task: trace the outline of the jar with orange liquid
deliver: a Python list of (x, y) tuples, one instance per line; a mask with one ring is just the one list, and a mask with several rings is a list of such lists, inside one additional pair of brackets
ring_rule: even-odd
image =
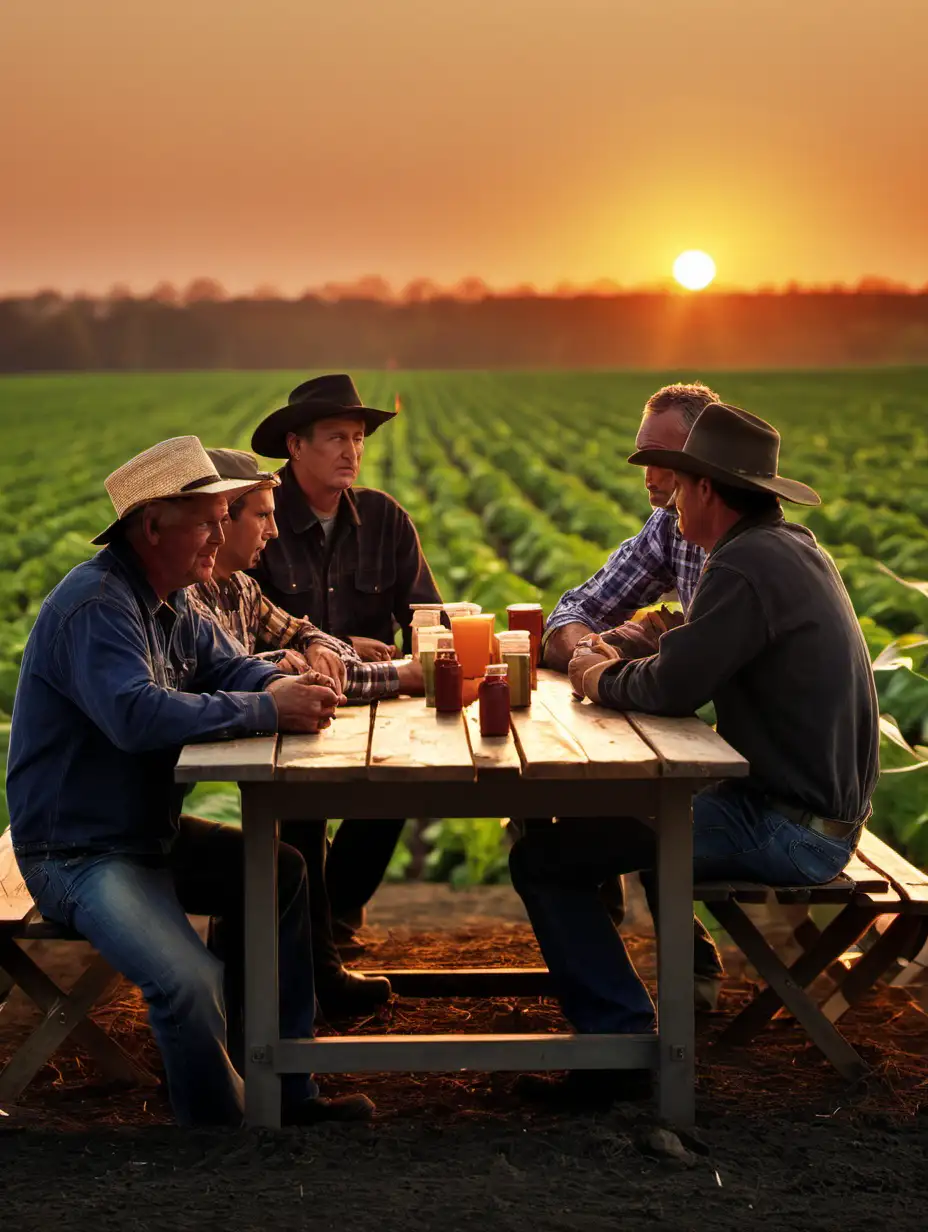
[(483, 613), (477, 615), (451, 615), (451, 624), (455, 648), (464, 678), (479, 679), (485, 675), (487, 666), (492, 658), (492, 644), (495, 619), (495, 614)]

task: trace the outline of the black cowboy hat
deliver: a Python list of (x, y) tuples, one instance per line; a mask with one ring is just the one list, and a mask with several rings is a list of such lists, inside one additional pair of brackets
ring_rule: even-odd
[(682, 450), (644, 449), (633, 453), (628, 459), (629, 463), (645, 466), (650, 465), (716, 480), (737, 487), (764, 490), (775, 494), (788, 501), (804, 505), (819, 505), (822, 501), (814, 490), (801, 482), (779, 476), (777, 472), (780, 438), (775, 428), (764, 420), (735, 406), (713, 402), (704, 408), (693, 425)]
[(251, 442), (251, 448), (262, 457), (283, 458), (288, 456), (286, 439), (289, 432), (296, 432), (317, 420), (343, 415), (360, 415), (365, 423), (366, 434), (370, 435), (382, 424), (393, 418), (396, 413), (365, 407), (350, 376), (343, 374), (319, 376), (302, 383), (289, 394), (288, 405), (269, 414), (255, 429)]

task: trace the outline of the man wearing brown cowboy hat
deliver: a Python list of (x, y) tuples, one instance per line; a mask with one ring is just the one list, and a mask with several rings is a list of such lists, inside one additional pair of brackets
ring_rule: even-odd
[[(182, 791), (172, 781), (178, 751), (185, 742), (287, 731), (315, 731), (329, 724), (341, 696), (307, 677), (281, 675), (275, 665), (245, 655), (220, 628), (199, 616), (188, 603), (185, 587), (210, 580), (229, 499), (249, 489), (251, 481), (222, 480), (196, 436), (165, 440), (127, 462), (105, 480), (118, 517), (94, 541), (105, 546), (94, 558), (75, 567), (44, 601), (25, 648), (10, 737), (8, 792), (14, 850), (28, 888), (43, 914), (78, 931), (118, 970), (142, 989), (166, 1070), (169, 1095), (178, 1121), (186, 1125), (242, 1123), (242, 1082), (228, 1054), (226, 1004), (233, 1015), (241, 1001), (243, 932), (243, 854), (240, 830), (181, 816)], [(313, 1030), (314, 999), (306, 868), (298, 852), (282, 847), (278, 867), (280, 896), (281, 1019), (288, 1036), (307, 1037)], [(308, 1076), (292, 1075), (283, 1086), (284, 1115), (291, 1123), (367, 1118), (372, 1106), (364, 1097), (324, 1101)], [(200, 941), (186, 912), (224, 917), (230, 942), (225, 969)]]
[[(208, 455), (223, 479), (236, 478), (254, 485), (232, 501), (211, 580), (190, 587), (189, 598), (203, 615), (215, 621), (240, 644), (243, 653), (264, 653), (278, 659), (281, 670), (299, 672), (317, 670), (351, 701), (368, 701), (423, 691), (421, 668), (416, 660), (363, 662), (352, 646), (318, 629), (309, 620), (293, 617), (264, 596), (256, 580), (243, 571), (256, 565), (268, 544), (276, 538), (274, 492), (280, 481), (276, 474), (260, 470), (253, 454), (237, 449), (207, 449)], [(317, 821), (315, 847), (303, 851), (309, 877), (314, 976), (317, 997), (322, 1014), (329, 1019), (367, 1013), (388, 1000), (392, 991), (388, 979), (351, 972), (344, 966), (335, 943), (325, 877), (326, 821)]]
[[(303, 618), (354, 647), (364, 660), (386, 661), (395, 655), (394, 637), (398, 626), (407, 645), (412, 603), (435, 603), (441, 600), (410, 516), (391, 496), (375, 489), (355, 487), (366, 439), (397, 413), (365, 407), (349, 375), (339, 374), (314, 377), (292, 390), (286, 406), (271, 413), (255, 428), (250, 447), (261, 456), (286, 459), (276, 497), (277, 539), (270, 541), (254, 574), (266, 596), (292, 615)], [(354, 926), (363, 918), (364, 906), (381, 881), (403, 826), (403, 820), (370, 822), (351, 820), (341, 824), (329, 854), (327, 877), (337, 939), (351, 944)], [(301, 823), (290, 823), (285, 837), (308, 857), (316, 835), (315, 822), (304, 832)]]
[[(710, 700), (715, 703), (719, 733), (749, 761), (750, 776), (705, 789), (693, 799), (695, 880), (753, 880), (772, 885), (820, 884), (831, 880), (846, 864), (865, 825), (878, 772), (878, 707), (869, 657), (850, 599), (831, 560), (806, 528), (784, 521), (780, 499), (807, 505), (820, 503), (811, 487), (778, 475), (779, 436), (768, 423), (736, 407), (713, 403), (703, 411), (679, 452), (640, 450), (629, 461), (671, 467), (676, 473), (675, 501), (682, 535), (709, 555), (684, 624), (663, 634), (656, 654), (628, 662), (612, 647), (595, 643), (571, 661), (570, 676), (574, 691), (613, 708), (686, 716)], [(598, 895), (598, 885), (610, 874), (653, 868), (656, 846), (651, 829), (638, 819), (572, 819), (522, 839), (511, 851), (511, 870), (572, 1023), (583, 1032), (653, 1030), (653, 1006)], [(644, 1085), (645, 1076), (616, 1073), (590, 1079), (574, 1073), (564, 1085), (535, 1080), (531, 1093), (552, 1099), (604, 1100)]]

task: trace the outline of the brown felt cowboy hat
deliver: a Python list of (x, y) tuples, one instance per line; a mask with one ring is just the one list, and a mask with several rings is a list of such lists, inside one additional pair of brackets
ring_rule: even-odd
[(242, 493), (255, 486), (256, 480), (222, 479), (199, 440), (196, 436), (184, 436), (162, 441), (129, 460), (106, 478), (105, 486), (118, 516), (109, 526), (91, 541), (95, 544), (104, 544), (110, 541), (123, 519), (136, 510), (153, 501), (175, 499), (189, 496)]
[(820, 497), (812, 488), (798, 481), (777, 474), (780, 437), (775, 428), (764, 420), (735, 406), (712, 402), (701, 412), (692, 427), (682, 450), (642, 449), (628, 457), (629, 463), (645, 466), (649, 465), (716, 480), (737, 487), (768, 491), (790, 502), (805, 505), (820, 505)]
[(397, 411), (384, 411), (364, 406), (350, 376), (343, 374), (319, 376), (302, 383), (289, 394), (288, 405), (269, 414), (256, 428), (251, 441), (251, 448), (262, 457), (283, 458), (288, 456), (287, 433), (299, 431), (319, 419), (350, 415), (359, 416), (364, 420), (366, 433), (370, 435), (381, 425), (394, 417)]

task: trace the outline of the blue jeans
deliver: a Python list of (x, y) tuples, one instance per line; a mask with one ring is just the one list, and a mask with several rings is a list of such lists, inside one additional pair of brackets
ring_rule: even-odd
[[(601, 884), (617, 874), (654, 869), (657, 844), (652, 830), (635, 818), (568, 818), (555, 825), (530, 830), (510, 851), (512, 882), (524, 902), (567, 1018), (579, 1033), (637, 1033), (655, 1030), (655, 1009), (599, 894)], [(694, 880), (742, 879), (774, 885), (820, 884), (831, 880), (845, 866), (856, 845), (857, 833), (843, 840), (822, 837), (773, 811), (761, 796), (732, 782), (701, 791), (694, 799)]]
[[(148, 1005), (150, 1022), (164, 1062), (170, 1099), (177, 1121), (183, 1125), (241, 1125), (243, 1114), (243, 1083), (228, 1054), (226, 1005), (231, 1019), (240, 1016), (243, 992), (244, 904), (242, 834), (235, 828), (182, 816), (177, 841), (167, 858), (115, 853), (69, 858), (24, 858), (19, 862), (26, 884), (43, 915), (81, 933), (123, 976), (140, 987)], [(281, 844), (278, 863), (279, 903), (280, 1021), (282, 1037), (311, 1037), (315, 1008), (306, 867), (300, 854)], [(221, 917), (225, 962), (220, 962), (199, 939), (186, 913)], [(307, 1075), (285, 1075), (282, 1084), (284, 1105), (296, 1104), (319, 1092)]]

